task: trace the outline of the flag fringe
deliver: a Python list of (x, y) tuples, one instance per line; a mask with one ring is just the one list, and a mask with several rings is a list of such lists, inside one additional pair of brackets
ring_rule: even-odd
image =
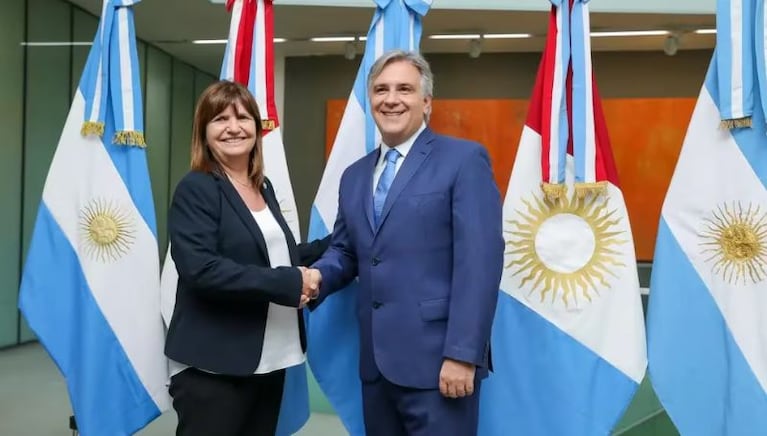
[(270, 131), (275, 129), (276, 127), (276, 121), (272, 119), (265, 119), (263, 120), (262, 121), (262, 129), (265, 131)]
[(576, 183), (574, 188), (576, 197), (580, 199), (586, 198), (587, 196), (592, 195), (597, 196), (606, 194), (608, 185), (606, 181), (598, 181), (600, 182), (584, 183)]
[(541, 188), (543, 192), (546, 199), (552, 202), (555, 202), (563, 199), (566, 197), (567, 187), (565, 184), (555, 184), (544, 182), (541, 183)]
[(87, 121), (82, 124), (80, 135), (85, 136), (94, 135), (103, 136), (104, 130), (104, 122)]
[(141, 132), (133, 131), (120, 131), (115, 133), (113, 141), (114, 144), (136, 146), (141, 148), (145, 148), (146, 144), (144, 136)]
[(748, 116), (748, 117), (739, 118), (735, 119), (728, 119), (720, 121), (720, 128), (730, 130), (736, 128), (748, 128), (752, 127), (752, 117)]

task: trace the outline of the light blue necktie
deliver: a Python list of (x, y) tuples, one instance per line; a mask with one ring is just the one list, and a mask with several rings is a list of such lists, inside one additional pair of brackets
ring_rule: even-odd
[(390, 149), (385, 156), (385, 167), (379, 179), (373, 198), (374, 204), (375, 224), (378, 226), (385, 201), (396, 173), (396, 163), (401, 154), (395, 149)]

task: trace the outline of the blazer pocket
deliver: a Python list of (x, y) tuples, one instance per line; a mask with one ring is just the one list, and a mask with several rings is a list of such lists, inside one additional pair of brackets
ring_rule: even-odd
[(408, 195), (409, 201), (414, 205), (418, 207), (427, 206), (435, 202), (440, 202), (445, 200), (447, 194), (438, 191), (438, 192), (419, 193), (413, 194)]
[(444, 320), (448, 318), (449, 308), (449, 302), (447, 298), (428, 300), (419, 302), (420, 314), (423, 321), (433, 321)]
[(412, 195), (408, 197), (409, 204), (420, 218), (422, 223), (427, 229), (435, 225), (445, 225), (450, 223), (452, 214), (450, 200), (446, 193), (442, 192), (434, 192), (432, 193), (425, 193)]

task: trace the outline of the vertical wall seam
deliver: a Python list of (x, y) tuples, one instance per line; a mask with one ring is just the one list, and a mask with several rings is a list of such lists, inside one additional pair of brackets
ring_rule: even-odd
[[(70, 102), (72, 101), (75, 89), (73, 89), (73, 72), (72, 70), (74, 62), (74, 46), (70, 44), (69, 49), (69, 66), (68, 70), (69, 74), (69, 78), (68, 82), (69, 90)], [(70, 43), (74, 41), (74, 29), (75, 21), (74, 17), (75, 13), (74, 9), (70, 4), (69, 9), (70, 26), (69, 31), (69, 41)]]
[[(18, 309), (18, 298), (19, 294), (24, 262), (23, 251), (24, 209), (25, 205), (24, 186), (26, 161), (26, 144), (27, 102), (28, 74), (28, 54), (29, 46), (24, 45), (22, 55), (22, 66), (23, 70), (22, 83), (22, 95), (21, 124), (19, 127), (21, 130), (21, 150), (20, 179), (19, 188), (20, 192), (19, 213), (19, 222), (20, 226), (18, 251), (17, 300), (16, 344), (21, 344), (21, 335), (22, 317), (20, 309)], [(29, 0), (24, 0), (23, 37), (23, 41), (28, 41), (29, 35)]]
[(175, 67), (176, 62), (174, 58), (170, 57), (170, 64), (169, 97), (170, 98), (169, 102), (168, 125), (169, 125), (168, 140), (169, 147), (168, 148), (169, 157), (168, 162), (168, 167), (166, 189), (166, 194), (169, 201), (171, 197), (172, 165), (171, 160), (173, 156), (174, 142), (174, 130), (173, 115), (174, 111)]
[(143, 62), (140, 61), (139, 63), (142, 67), (143, 72), (142, 73), (143, 78), (142, 83), (143, 87), (142, 92), (142, 103), (143, 109), (142, 113), (145, 139), (146, 138), (147, 118), (147, 104), (148, 82), (148, 60), (149, 44), (148, 44), (137, 39), (137, 44), (143, 44), (144, 48), (143, 52)]

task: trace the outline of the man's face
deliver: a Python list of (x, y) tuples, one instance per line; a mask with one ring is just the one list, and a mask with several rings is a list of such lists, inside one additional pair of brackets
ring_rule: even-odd
[(382, 135), (382, 141), (389, 146), (396, 146), (404, 142), (419, 129), (424, 120), (424, 116), (431, 110), (431, 97), (424, 96), (421, 86), (421, 77), (417, 68), (408, 61), (396, 61), (387, 65), (373, 82), (370, 91), (370, 99), (374, 120)]

